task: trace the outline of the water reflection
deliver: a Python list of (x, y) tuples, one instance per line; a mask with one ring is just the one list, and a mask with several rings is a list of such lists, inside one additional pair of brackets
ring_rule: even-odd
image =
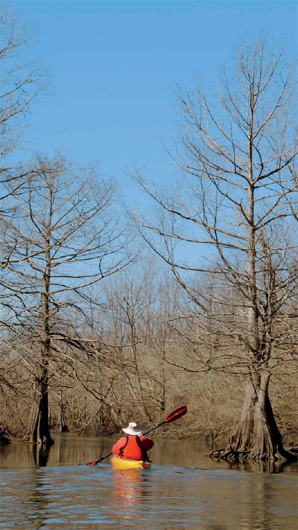
[(27, 443), (22, 443), (14, 441), (10, 444), (6, 446), (0, 446), (0, 468), (8, 467), (9, 468), (25, 468), (33, 466), (45, 467), (46, 466), (53, 466), (74, 465), (83, 464), (105, 455), (110, 451), (111, 446), (114, 442), (112, 437), (88, 437), (64, 434), (54, 437), (55, 444), (46, 449), (42, 449), (41, 447)]
[[(144, 530), (185, 530), (190, 529), (199, 530), (297, 530), (297, 469), (280, 473), (253, 473), (241, 472), (237, 469), (188, 467), (176, 465), (154, 465), (148, 470), (112, 470), (108, 462), (97, 466), (76, 465), (70, 466), (57, 465), (55, 461), (63, 461), (69, 457), (64, 440), (59, 450), (59, 445), (51, 447), (48, 455), (36, 456), (36, 462), (45, 462), (44, 456), (48, 458), (48, 467), (33, 465), (32, 447), (27, 447), (27, 456), (32, 462), (27, 468), (7, 465), (0, 470), (0, 528), (7, 529), (21, 527), (32, 530), (46, 528), (53, 530), (84, 528), (132, 529), (140, 526)], [(167, 459), (174, 455), (177, 464), (178, 454), (168, 441)], [(73, 439), (69, 455), (70, 460), (78, 457)], [(91, 444), (94, 451), (94, 439)]]
[(266, 480), (268, 475), (263, 477), (261, 481), (257, 481), (254, 488), (252, 489), (248, 487), (244, 488), (242, 492), (243, 498), (243, 511), (241, 528), (244, 530), (248, 530), (250, 528), (260, 528), (263, 530), (271, 530), (273, 522), (271, 516), (271, 511), (269, 507), (272, 507), (273, 495), (271, 484), (271, 480)]
[(223, 467), (223, 463), (227, 463), (227, 466), (224, 466), (225, 468), (233, 470), (257, 473), (280, 473), (286, 470), (289, 472), (294, 471), (295, 473), (298, 469), (297, 464), (289, 461), (282, 461), (284, 460), (266, 462), (262, 461), (252, 461), (236, 462), (226, 461), (219, 458), (212, 458), (213, 462), (217, 462), (217, 467)]
[(48, 463), (48, 461), (50, 450), (52, 446), (41, 446), (34, 444), (32, 447), (32, 454), (34, 465), (40, 467), (46, 467)]
[[(111, 448), (117, 437), (102, 437), (71, 435), (67, 433), (54, 437), (55, 444), (47, 449), (43, 449), (38, 446), (16, 442), (0, 447), (0, 468), (17, 468), (55, 466), (65, 466), (83, 464), (100, 458), (110, 452)], [(154, 447), (150, 452), (150, 456), (154, 465), (171, 466), (180, 466), (190, 468), (233, 470), (257, 473), (278, 473), (282, 472), (297, 473), (298, 468), (297, 464), (285, 462), (272, 462), (268, 464), (261, 462), (246, 462), (242, 463), (228, 462), (218, 459), (209, 460), (208, 455), (212, 447), (201, 441), (193, 440), (173, 440), (157, 438)], [(108, 463), (107, 459), (102, 463)]]
[(141, 510), (146, 497), (149, 497), (150, 493), (148, 486), (150, 479), (150, 470), (131, 470), (113, 470), (112, 479), (112, 488), (111, 492), (112, 506), (115, 513), (115, 517), (119, 519), (138, 519), (140, 516), (140, 510)]
[(30, 478), (29, 485), (25, 500), (23, 500), (23, 505), (24, 511), (27, 517), (28, 525), (34, 521), (36, 528), (40, 528), (45, 520), (48, 506), (48, 502), (43, 485), (42, 480), (42, 475), (34, 470), (30, 474)]

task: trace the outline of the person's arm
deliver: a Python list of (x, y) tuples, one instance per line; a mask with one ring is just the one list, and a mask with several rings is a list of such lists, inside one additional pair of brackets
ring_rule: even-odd
[(125, 445), (126, 439), (125, 437), (122, 437), (113, 445), (112, 450), (113, 454), (114, 454), (119, 457), (121, 448)]
[(147, 452), (148, 451), (154, 446), (154, 441), (144, 436), (141, 436), (140, 439), (141, 444)]

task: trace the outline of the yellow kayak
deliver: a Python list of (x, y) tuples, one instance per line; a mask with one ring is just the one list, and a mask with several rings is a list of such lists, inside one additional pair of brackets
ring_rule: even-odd
[(114, 469), (146, 469), (151, 467), (151, 463), (140, 460), (132, 460), (118, 457), (114, 455), (111, 458), (111, 462), (113, 470)]

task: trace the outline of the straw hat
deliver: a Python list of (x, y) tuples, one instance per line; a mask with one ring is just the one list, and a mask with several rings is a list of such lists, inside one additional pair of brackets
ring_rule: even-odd
[(137, 426), (138, 425), (134, 422), (130, 422), (127, 428), (123, 428), (122, 430), (127, 434), (129, 435), (133, 435), (137, 436), (141, 434), (142, 434), (142, 432), (141, 430), (136, 428)]

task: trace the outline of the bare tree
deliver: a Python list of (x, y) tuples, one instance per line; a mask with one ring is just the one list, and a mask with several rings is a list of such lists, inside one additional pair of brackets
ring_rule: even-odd
[[(20, 185), (19, 178), (26, 171), (21, 164), (17, 163), (17, 150), (21, 142), (25, 139), (28, 123), (24, 118), (26, 118), (32, 106), (33, 102), (45, 87), (47, 83), (46, 77), (42, 73), (40, 65), (35, 61), (30, 59), (29, 46), (34, 36), (29, 27), (24, 25), (18, 15), (10, 8), (9, 4), (3, 4), (0, 14), (0, 35), (1, 39), (0, 56), (0, 98), (1, 102), (0, 111), (0, 169), (2, 189), (0, 199), (6, 198), (5, 183), (13, 181), (15, 189)], [(27, 59), (23, 59), (26, 46), (28, 50)]]
[[(6, 232), (6, 226), (4, 220), (13, 214), (15, 204), (12, 198), (12, 192), (16, 193), (29, 177), (28, 168), (18, 161), (18, 149), (21, 143), (25, 140), (28, 123), (26, 119), (34, 101), (46, 85), (46, 80), (39, 65), (30, 58), (28, 49), (28, 59), (24, 59), (24, 51), (31, 42), (34, 35), (28, 26), (23, 25), (21, 20), (8, 4), (2, 4), (0, 15), (0, 149), (0, 209), (1, 217), (0, 221), (1, 241), (5, 242)], [(0, 269), (4, 269), (10, 258), (7, 246), (3, 248), (0, 244)], [(1, 289), (0, 298), (5, 307), (11, 303), (5, 292)], [(1, 278), (1, 288), (6, 278), (2, 273)], [(5, 318), (0, 321), (5, 326)]]
[[(297, 192), (291, 170), (297, 155), (297, 137), (294, 121), (294, 69), (287, 61), (282, 50), (277, 53), (260, 37), (254, 44), (245, 43), (239, 48), (234, 71), (230, 75), (224, 68), (220, 81), (219, 100), (210, 102), (201, 86), (192, 93), (178, 93), (181, 111), (180, 145), (171, 158), (181, 171), (170, 193), (149, 185), (137, 170), (133, 174), (145, 192), (154, 199), (157, 207), (154, 223), (139, 217), (138, 221), (142, 235), (154, 251), (168, 263), (176, 279), (192, 300), (196, 322), (213, 339), (219, 340), (216, 351), (209, 355), (197, 347), (198, 370), (219, 370), (246, 376), (248, 381), (242, 415), (235, 431), (230, 436), (226, 449), (221, 453), (224, 457), (261, 459), (292, 458), (284, 449), (281, 436), (274, 417), (268, 393), (268, 385), (275, 368), (282, 362), (294, 363), (297, 358), (297, 348), (288, 349), (287, 326), (283, 324), (287, 318), (290, 299), (297, 286), (297, 267), (293, 267), (293, 253), (297, 253), (297, 243), (291, 228), (291, 213), (288, 202)], [(195, 280), (195, 274), (207, 279), (202, 285)]]
[[(5, 289), (6, 275), (5, 268), (10, 259), (11, 255), (5, 246), (6, 229), (2, 219), (9, 217), (13, 211), (13, 202), (11, 198), (11, 191), (17, 192), (24, 183), (28, 177), (27, 171), (24, 164), (18, 160), (18, 148), (25, 139), (28, 124), (27, 117), (33, 103), (46, 85), (46, 78), (42, 73), (40, 65), (30, 57), (30, 45), (34, 36), (28, 25), (24, 25), (18, 15), (12, 9), (8, 3), (1, 5), (0, 12), (0, 160), (0, 211), (1, 215), (0, 228), (1, 237), (0, 252), (0, 305), (1, 309), (0, 318), (0, 327), (5, 336), (7, 329), (7, 324), (13, 305), (10, 293)], [(18, 396), (18, 385), (12, 384), (6, 376), (9, 366), (16, 364), (15, 360), (7, 359), (4, 346), (1, 350), (0, 359), (0, 390), (14, 393), (17, 400)], [(23, 53), (26, 48), (27, 56)]]
[(11, 320), (11, 334), (22, 335), (22, 352), (18, 352), (24, 359), (24, 365), (35, 381), (35, 396), (30, 428), (31, 441), (52, 444), (49, 428), (48, 398), (49, 390), (55, 383), (59, 366), (58, 359), (68, 354), (61, 345), (70, 344), (78, 349), (83, 347), (80, 338), (80, 321), (73, 322), (72, 313), (84, 315), (84, 307), (92, 296), (88, 297), (86, 287), (91, 286), (121, 269), (129, 262), (125, 226), (113, 205), (116, 197), (113, 185), (99, 176), (95, 168), (75, 168), (68, 163), (59, 155), (50, 160), (37, 156), (33, 162), (30, 177), (22, 187), (22, 193), (11, 191), (16, 202), (15, 217), (6, 222), (6, 247), (11, 257), (5, 269), (7, 275), (6, 286), (14, 300), (14, 315)]
[(126, 395), (125, 401), (127, 401), (125, 417), (129, 414), (136, 414), (138, 418), (152, 422), (152, 416), (155, 411), (152, 407), (154, 400), (148, 367), (148, 343), (152, 336), (152, 327), (154, 323), (154, 306), (156, 302), (158, 275), (152, 259), (149, 263), (137, 263), (122, 275), (118, 276), (118, 281), (105, 287), (106, 303), (106, 314), (109, 319), (106, 324), (105, 337), (109, 337), (111, 346), (114, 352), (115, 363), (120, 371), (118, 378), (118, 386), (122, 387), (120, 392), (122, 396)]

